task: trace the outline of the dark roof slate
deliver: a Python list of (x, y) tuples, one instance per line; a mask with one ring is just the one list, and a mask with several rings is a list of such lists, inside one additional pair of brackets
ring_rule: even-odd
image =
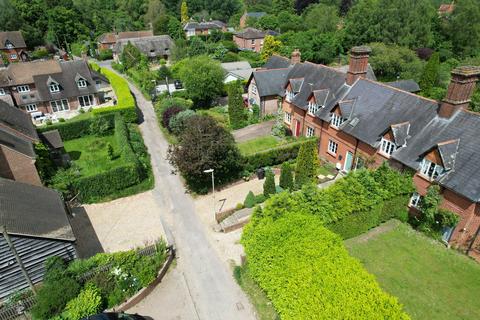
[(392, 82), (387, 82), (386, 84), (396, 88), (402, 90), (413, 93), (421, 91), (420, 90), (420, 88), (417, 82), (416, 82), (412, 79), (408, 79), (410, 80), (400, 80)]
[(247, 28), (240, 32), (238, 32), (234, 35), (236, 36), (243, 39), (257, 39), (264, 38), (266, 34), (265, 32), (254, 28)]
[(27, 47), (22, 34), (20, 31), (6, 31), (4, 32), (0, 32), (0, 49), (6, 49), (6, 44), (8, 40), (14, 47), (15, 48), (25, 48)]
[(195, 29), (195, 30), (206, 29), (221, 29), (225, 27), (227, 25), (223, 22), (218, 20), (212, 20), (214, 21), (202, 22), (189, 21), (184, 27), (184, 30)]
[(30, 116), (24, 112), (14, 107), (9, 105), (5, 101), (0, 100), (0, 124), (4, 126), (12, 129), (21, 133), (25, 135), (29, 138), (33, 140), (38, 140), (39, 138), (36, 130), (33, 124)]
[(288, 74), (290, 70), (289, 68), (285, 68), (281, 69), (263, 70), (254, 71), (252, 75), (255, 81), (260, 97), (275, 95), (282, 95), (284, 90), (284, 86), (286, 82)]
[(291, 63), (290, 59), (276, 55), (272, 55), (267, 61), (263, 68), (268, 69), (276, 69), (285, 68), (289, 67)]
[(56, 149), (63, 148), (64, 144), (59, 132), (56, 128), (55, 130), (52, 130), (40, 133), (40, 137), (43, 143), (47, 145), (50, 149)]
[(32, 142), (20, 137), (8, 130), (0, 126), (0, 145), (4, 146), (15, 151), (25, 155), (31, 158), (35, 158), (36, 157), (33, 146)]
[(75, 239), (71, 226), (67, 217), (66, 210), (58, 192), (44, 187), (36, 186), (0, 178), (0, 225), (5, 225), (9, 234), (61, 240), (74, 241)]
[(400, 147), (406, 145), (407, 140), (409, 137), (410, 124), (409, 122), (405, 122), (400, 124), (395, 124), (391, 126), (391, 130), (394, 137), (395, 143), (398, 147)]
[(126, 45), (130, 43), (137, 47), (141, 52), (149, 57), (160, 57), (166, 55), (170, 55), (171, 50), (174, 46), (174, 42), (169, 35), (157, 35), (159, 36), (145, 37), (141, 38), (118, 40), (113, 50), (113, 51), (117, 53), (121, 53)]

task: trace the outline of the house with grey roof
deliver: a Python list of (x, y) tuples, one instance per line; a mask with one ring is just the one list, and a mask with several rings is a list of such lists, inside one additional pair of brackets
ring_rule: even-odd
[(150, 59), (162, 59), (169, 60), (172, 50), (174, 46), (174, 42), (169, 35), (160, 35), (156, 36), (137, 38), (124, 39), (118, 40), (116, 44), (113, 49), (114, 60), (118, 62), (120, 56), (124, 49), (127, 44), (131, 44), (138, 48), (140, 52), (146, 56)]
[(233, 81), (242, 80), (248, 80), (253, 72), (253, 69), (248, 61), (239, 61), (235, 62), (221, 63), (221, 66), (225, 73), (224, 83), (228, 83)]
[(29, 287), (28, 282), (15, 257), (13, 250), (17, 253), (24, 267), (29, 280), (35, 285), (41, 282), (46, 272), (45, 263), (48, 258), (56, 256), (68, 261), (75, 259), (77, 255), (74, 245), (76, 239), (69, 221), (65, 204), (57, 191), (40, 186), (36, 186), (0, 178), (0, 227), (5, 228), (0, 234), (0, 301), (14, 293)]
[(183, 29), (187, 38), (187, 39), (193, 36), (207, 35), (211, 33), (214, 29), (222, 32), (226, 32), (227, 30), (226, 24), (224, 22), (217, 20), (212, 20), (207, 22), (203, 21), (204, 22), (197, 22), (192, 20), (184, 25)]
[(36, 61), (12, 64), (0, 71), (0, 92), (10, 96), (14, 106), (35, 117), (39, 115), (52, 114), (63, 117), (71, 111), (75, 111), (81, 108), (89, 108), (103, 102), (103, 94), (98, 90), (99, 83), (106, 82), (105, 78), (100, 77), (89, 67), (88, 63), (82, 60), (68, 61), (61, 61), (50, 60), (46, 61)]
[(270, 30), (264, 31), (253, 28), (247, 28), (243, 30), (238, 32), (233, 35), (233, 40), (236, 44), (240, 50), (254, 51), (259, 53), (262, 49), (264, 40), (266, 35), (274, 36), (278, 35), (278, 33)]
[(113, 50), (117, 42), (117, 41), (127, 39), (147, 37), (152, 37), (154, 35), (152, 30), (143, 30), (139, 31), (133, 31), (115, 32), (105, 33), (101, 35), (97, 38), (97, 45), (99, 50), (109, 50), (107, 49)]
[(2, 63), (2, 55), (6, 56), (8, 61), (3, 61), (3, 64), (6, 64), (14, 62), (25, 61), (28, 59), (27, 52), (27, 47), (22, 34), (20, 31), (5, 31), (0, 33), (0, 66)]
[[(291, 65), (283, 79), (283, 92), (277, 92), (281, 98), (285, 125), (291, 129), (294, 136), (316, 136), (319, 140), (318, 152), (320, 157), (336, 166), (339, 171), (347, 172), (367, 166), (378, 166), (384, 162), (390, 163), (392, 167), (414, 172), (413, 181), (416, 187), (409, 204), (412, 213), (417, 214), (419, 206), (430, 185), (440, 185), (443, 200), (441, 207), (459, 215), (460, 222), (454, 227), (445, 226), (443, 230), (443, 240), (450, 245), (454, 246), (480, 260), (480, 180), (479, 174), (480, 152), (477, 139), (480, 135), (480, 114), (467, 110), (471, 96), (480, 77), (480, 67), (460, 67), (452, 71), (452, 79), (444, 99), (438, 101), (419, 96), (409, 91), (416, 88), (397, 83), (385, 84), (368, 77), (370, 47), (353, 47), (350, 53), (350, 63), (346, 72), (326, 66), (305, 62)], [(259, 88), (261, 80), (254, 71), (251, 80)], [(267, 74), (273, 70), (258, 71)], [(275, 79), (273, 72), (269, 80)]]

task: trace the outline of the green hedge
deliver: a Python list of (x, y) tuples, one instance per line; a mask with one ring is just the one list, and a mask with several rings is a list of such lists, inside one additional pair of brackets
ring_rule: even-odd
[[(76, 139), (86, 135), (90, 135), (90, 124), (92, 123), (93, 117), (80, 120), (72, 120), (64, 122), (59, 122), (55, 124), (50, 125), (37, 128), (38, 132), (43, 132), (57, 129), (62, 137), (62, 140), (66, 141)], [(113, 127), (113, 115), (111, 114), (109, 115), (104, 115), (105, 119), (107, 119), (111, 127)]]
[(317, 138), (311, 138), (313, 139), (302, 140), (296, 141), (292, 143), (275, 148), (267, 150), (246, 156), (244, 156), (246, 166), (246, 170), (251, 171), (263, 167), (276, 165), (284, 162), (288, 160), (295, 159), (297, 156), (300, 146), (308, 143), (317, 144)]
[(250, 273), (254, 279), (265, 292), (283, 320), (322, 319), (409, 319), (408, 315), (404, 313), (396, 298), (382, 291), (375, 278), (366, 271), (358, 260), (349, 256), (341, 238), (324, 227), (321, 219), (317, 216), (292, 212), (275, 220), (265, 219), (254, 225), (248, 225), (245, 229), (241, 241), (245, 248)]
[(119, 113), (122, 115), (126, 122), (130, 123), (134, 123), (138, 122), (138, 116), (135, 107), (127, 106), (122, 106), (116, 105), (118, 106), (105, 107), (97, 109), (93, 109), (93, 111), (92, 111), (94, 115), (107, 115), (112, 114)]
[(128, 187), (138, 184), (142, 179), (142, 170), (141, 165), (131, 146), (126, 125), (121, 115), (116, 112), (114, 121), (115, 125), (115, 130), (114, 134), (120, 149), (121, 156), (125, 158), (126, 164), (92, 176), (81, 177), (75, 180), (74, 185), (75, 190), (80, 193), (82, 201), (87, 202), (92, 202), (96, 200), (115, 193)]

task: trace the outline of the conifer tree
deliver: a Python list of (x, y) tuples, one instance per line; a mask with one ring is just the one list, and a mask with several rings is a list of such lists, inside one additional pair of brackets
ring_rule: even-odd
[(280, 180), (279, 184), (283, 189), (288, 190), (293, 190), (294, 183), (293, 182), (293, 178), (292, 169), (289, 163), (287, 162), (286, 162), (282, 164), (281, 171)]
[(188, 7), (186, 1), (187, 0), (183, 0), (181, 6), (181, 22), (182, 24), (186, 24), (189, 20), (188, 13)]
[(270, 197), (270, 195), (274, 195), (276, 192), (276, 190), (274, 176), (273, 172), (270, 170), (269, 169), (266, 173), (266, 178), (263, 187), (263, 193), (266, 198)]
[(252, 208), (255, 204), (255, 196), (252, 191), (249, 191), (249, 192), (246, 197), (244, 201), (244, 207), (248, 208)]
[(302, 144), (299, 151), (297, 158), (295, 174), (295, 186), (298, 190), (304, 185), (315, 181), (316, 174), (319, 164), (316, 143), (312, 142)]
[(419, 84), (423, 92), (427, 93), (435, 86), (437, 82), (440, 63), (440, 58), (439, 53), (433, 53), (426, 65), (423, 72), (422, 77)]
[(230, 122), (230, 126), (234, 129), (238, 129), (244, 127), (247, 123), (248, 115), (245, 109), (244, 103), (243, 102), (241, 86), (236, 82), (228, 85), (228, 110)]

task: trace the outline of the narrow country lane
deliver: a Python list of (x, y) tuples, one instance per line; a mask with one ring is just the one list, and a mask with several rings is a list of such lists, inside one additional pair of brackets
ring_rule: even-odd
[[(173, 271), (177, 275), (167, 274), (167, 278), (170, 276), (178, 280), (169, 287), (176, 289), (168, 291), (169, 297), (151, 305), (161, 316), (154, 316), (155, 320), (172, 319), (204, 319), (221, 320), (240, 319), (244, 320), (255, 319), (253, 308), (245, 295), (234, 279), (231, 270), (220, 259), (208, 239), (205, 228), (195, 212), (194, 204), (192, 198), (187, 194), (179, 176), (172, 174), (172, 168), (166, 159), (168, 144), (158, 126), (156, 116), (151, 102), (146, 100), (138, 89), (130, 83), (130, 88), (136, 98), (138, 106), (143, 113), (144, 121), (139, 125), (146, 145), (151, 155), (151, 159), (155, 180), (154, 196), (159, 208), (162, 219), (162, 223), (165, 227), (168, 240), (176, 245), (178, 260), (177, 265)], [(169, 305), (176, 295), (188, 297), (185, 301), (177, 303), (181, 307), (192, 311), (183, 310), (176, 315), (166, 312), (173, 308)], [(183, 278), (184, 284), (177, 283)], [(111, 66), (101, 63), (105, 68)], [(175, 292), (175, 290), (185, 291), (187, 292)]]

